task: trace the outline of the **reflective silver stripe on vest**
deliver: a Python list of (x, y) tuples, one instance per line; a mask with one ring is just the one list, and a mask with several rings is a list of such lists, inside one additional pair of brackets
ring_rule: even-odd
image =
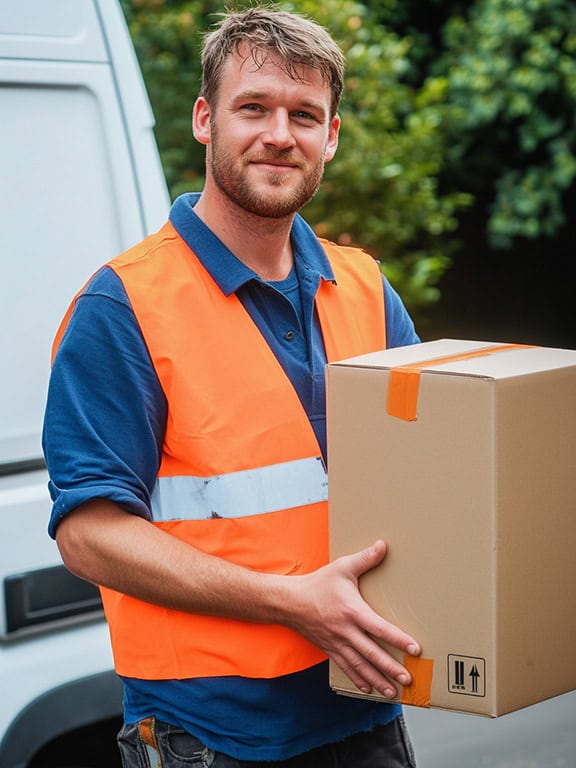
[(236, 518), (267, 513), (326, 501), (328, 496), (327, 474), (322, 458), (314, 457), (211, 477), (181, 476), (158, 478), (152, 497), (152, 517), (155, 522), (162, 522), (178, 520), (197, 520), (215, 518)]

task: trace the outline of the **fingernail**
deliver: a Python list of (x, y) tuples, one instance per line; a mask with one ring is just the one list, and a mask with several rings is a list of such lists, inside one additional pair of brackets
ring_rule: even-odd
[(393, 689), (388, 688), (384, 690), (384, 695), (386, 698), (393, 699), (396, 695), (396, 691)]
[(407, 649), (409, 654), (414, 656), (419, 655), (420, 651), (419, 645), (415, 644), (410, 644)]
[(406, 674), (402, 673), (395, 679), (397, 679), (399, 683), (403, 686), (407, 686), (410, 684), (411, 680), (409, 676)]

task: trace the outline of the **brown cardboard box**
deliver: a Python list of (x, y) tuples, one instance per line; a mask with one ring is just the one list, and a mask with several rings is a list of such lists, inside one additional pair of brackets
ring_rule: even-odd
[[(327, 366), (330, 537), (331, 558), (356, 551), (381, 538), (390, 545), (383, 564), (361, 578), (361, 590), (366, 600), (381, 614), (417, 638), (423, 647), (423, 661), (414, 669), (415, 685), (405, 688), (400, 699), (407, 703), (496, 717), (576, 688), (576, 351), (545, 348), (517, 348), (486, 342), (443, 340), (361, 356)], [(363, 696), (333, 663), (329, 683), (340, 693)]]

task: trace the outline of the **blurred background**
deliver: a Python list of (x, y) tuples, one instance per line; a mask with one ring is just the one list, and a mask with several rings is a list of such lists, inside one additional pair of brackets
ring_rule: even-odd
[[(335, 160), (327, 166), (325, 183), (304, 214), (319, 235), (369, 250), (411, 310), (423, 340), (445, 337), (576, 347), (576, 325), (573, 309), (574, 280), (571, 268), (576, 246), (576, 4), (571, 0), (295, 0), (277, 5), (310, 16), (327, 27), (343, 48), (348, 61), (340, 147)], [(224, 4), (210, 0), (122, 0), (157, 121), (156, 135), (172, 199), (182, 192), (202, 189), (204, 150), (191, 137), (191, 108), (199, 88), (199, 49), (202, 33), (218, 20)], [(242, 8), (248, 3), (231, 1), (225, 6)]]

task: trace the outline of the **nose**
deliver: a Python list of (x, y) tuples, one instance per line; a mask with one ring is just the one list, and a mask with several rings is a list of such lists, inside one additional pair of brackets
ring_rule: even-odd
[(274, 146), (281, 149), (287, 149), (295, 146), (295, 140), (291, 128), (290, 116), (287, 110), (283, 109), (276, 109), (269, 114), (265, 130), (262, 136), (263, 143)]

